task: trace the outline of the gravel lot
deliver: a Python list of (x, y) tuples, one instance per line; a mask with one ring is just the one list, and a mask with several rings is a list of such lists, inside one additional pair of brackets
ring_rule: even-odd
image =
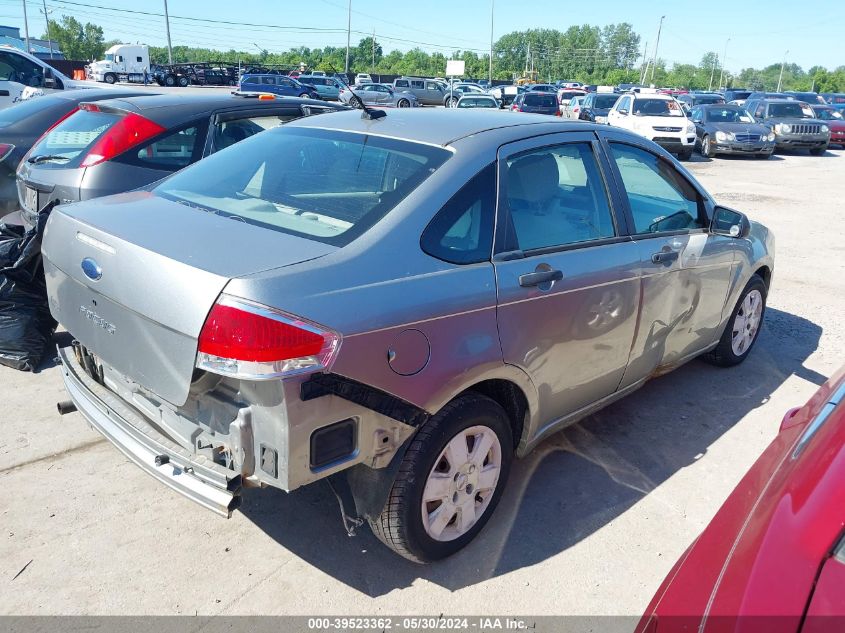
[[(59, 418), (54, 402), (65, 399), (58, 370), (48, 364), (35, 376), (0, 367), (0, 423), (0, 614), (384, 614), (639, 614), (672, 564), (705, 525), (753, 461), (774, 436), (784, 411), (803, 402), (845, 360), (845, 340), (839, 318), (845, 308), (845, 217), (839, 203), (845, 196), (845, 152), (837, 150), (820, 157), (781, 154), (770, 161), (698, 158), (688, 166), (721, 203), (740, 209), (772, 228), (777, 236), (776, 266), (765, 327), (747, 363), (732, 369), (716, 369), (697, 360), (648, 384), (637, 393), (546, 441), (535, 453), (515, 466), (507, 491), (491, 523), (474, 543), (450, 560), (423, 568), (392, 555), (365, 529), (355, 538), (346, 537), (330, 490), (322, 483), (293, 493), (250, 491), (241, 510), (228, 522), (171, 492), (130, 464), (76, 414)], [(67, 345), (67, 333), (56, 336)]]

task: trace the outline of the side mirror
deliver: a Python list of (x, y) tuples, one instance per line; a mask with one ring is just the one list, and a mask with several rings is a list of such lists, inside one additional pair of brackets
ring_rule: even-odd
[(702, 121), (699, 117), (698, 119), (694, 118), (692, 120), (693, 123), (700, 124), (702, 123)]
[(617, 112), (622, 115), (628, 115), (629, 113), (629, 111), (624, 109), (617, 110)]
[(713, 234), (736, 238), (744, 238), (748, 236), (751, 227), (750, 222), (746, 215), (738, 211), (724, 207), (717, 206), (714, 211), (713, 219), (710, 227)]

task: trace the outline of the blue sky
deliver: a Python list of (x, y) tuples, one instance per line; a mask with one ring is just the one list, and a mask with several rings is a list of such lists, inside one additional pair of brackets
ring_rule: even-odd
[[(631, 22), (652, 54), (660, 16), (665, 15), (658, 56), (670, 62), (697, 63), (708, 49), (722, 55), (728, 38), (726, 67), (734, 73), (747, 66), (759, 67), (781, 61), (787, 48), (787, 60), (808, 68), (818, 63), (830, 68), (845, 64), (845, 51), (835, 34), (845, 31), (845, 9), (836, 9), (833, 0), (823, 0), (831, 9), (820, 9), (792, 0), (770, 0), (762, 11), (762, 3), (713, 0), (704, 2), (649, 0), (605, 0), (598, 2), (535, 0), (495, 0), (494, 38), (511, 31), (542, 27), (565, 29), (574, 24), (604, 25), (613, 22)], [(314, 47), (346, 45), (347, 0), (169, 0), (173, 44), (257, 50), (255, 44), (274, 52), (301, 45)], [(352, 0), (352, 43), (374, 30), (385, 51), (410, 48), (419, 44), (424, 50), (448, 52), (456, 48), (485, 50), (489, 48), (491, 0)], [(163, 0), (73, 0), (46, 0), (51, 15), (68, 14), (103, 26), (106, 38), (160, 45), (166, 44), (162, 17), (126, 13), (127, 9), (163, 13)], [(0, 23), (23, 27), (22, 0), (0, 0)], [(29, 0), (27, 6), (31, 36), (42, 34), (44, 21), (41, 1)], [(183, 20), (183, 16), (281, 27), (222, 25)], [(91, 5), (109, 7), (119, 11), (100, 9)]]

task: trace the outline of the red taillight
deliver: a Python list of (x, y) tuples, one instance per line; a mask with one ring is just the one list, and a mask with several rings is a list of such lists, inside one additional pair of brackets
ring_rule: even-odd
[[(82, 167), (92, 166), (115, 157), (129, 149), (165, 131), (167, 129), (135, 113), (129, 113), (122, 117), (97, 140), (94, 145), (88, 152), (81, 164)], [(89, 107), (96, 104), (81, 104)]]
[(338, 347), (340, 336), (317, 325), (279, 311), (237, 299), (223, 296), (212, 308), (199, 336), (197, 367), (219, 374), (260, 379), (322, 370), (329, 365)]

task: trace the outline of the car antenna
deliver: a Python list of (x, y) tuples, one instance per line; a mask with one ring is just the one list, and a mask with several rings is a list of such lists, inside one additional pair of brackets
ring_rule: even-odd
[(341, 80), (345, 87), (349, 90), (352, 95), (352, 97), (362, 109), (362, 119), (377, 120), (386, 117), (386, 112), (383, 110), (369, 108), (359, 96), (354, 91), (347, 81), (345, 76), (336, 71), (332, 64), (328, 64), (330, 69), (334, 74), (334, 77)]

